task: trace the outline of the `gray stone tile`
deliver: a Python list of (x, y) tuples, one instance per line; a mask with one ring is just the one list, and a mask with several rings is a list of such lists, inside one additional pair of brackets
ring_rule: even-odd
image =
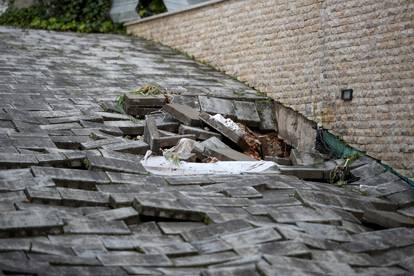
[(254, 228), (250, 224), (243, 220), (232, 220), (234, 221), (223, 222), (225, 223), (213, 224), (209, 225), (202, 228), (197, 228), (186, 231), (181, 234), (186, 241), (195, 241), (206, 240), (211, 239), (223, 235), (238, 232), (245, 230), (248, 230)]
[(270, 216), (277, 222), (284, 223), (309, 222), (340, 222), (341, 218), (331, 212), (325, 212), (321, 210), (312, 209), (308, 207), (296, 206), (291, 206), (287, 207), (281, 207), (276, 209), (269, 212)]
[(173, 259), (173, 262), (175, 266), (180, 267), (187, 267), (204, 266), (221, 263), (237, 259), (239, 257), (233, 252), (220, 252), (222, 253), (217, 253), (207, 254), (196, 256), (186, 257), (182, 257)]
[(259, 276), (260, 274), (258, 273), (254, 264), (249, 264), (251, 265), (236, 266), (232, 267), (232, 266), (228, 267), (218, 268), (210, 268), (202, 273), (203, 276), (233, 276), (244, 275)]
[(138, 213), (134, 208), (130, 207), (123, 207), (125, 208), (120, 208), (93, 213), (87, 215), (88, 218), (106, 221), (122, 220), (128, 223), (128, 222), (133, 223), (133, 222), (137, 223), (138, 221)]
[(66, 169), (46, 167), (32, 167), (32, 170), (35, 176), (44, 177), (49, 177), (54, 180), (56, 184), (59, 184), (66, 185), (64, 184), (80, 186), (85, 185), (85, 187), (92, 186), (96, 184), (106, 184), (110, 182), (108, 178), (104, 172), (98, 172), (82, 170), (72, 169)]
[(299, 222), (298, 221), (297, 226), (304, 230), (309, 235), (320, 239), (324, 239), (342, 242), (347, 242), (352, 240), (351, 236), (348, 233), (337, 226), (333, 225), (322, 224), (314, 223), (309, 223)]
[(108, 221), (86, 220), (70, 220), (64, 228), (64, 232), (68, 234), (98, 234), (121, 235), (128, 235), (132, 233), (128, 228), (123, 221)]
[(62, 220), (53, 213), (51, 212), (25, 211), (13, 211), (4, 213), (0, 217), (0, 222), (1, 236), (22, 236), (34, 234), (51, 233), (60, 233), (64, 224)]
[(167, 112), (168, 113), (177, 120), (186, 125), (195, 127), (200, 126), (201, 126), (201, 122), (199, 118), (199, 111), (186, 105), (185, 105), (173, 103), (172, 104), (168, 104), (163, 106), (163, 111)]
[(99, 192), (83, 190), (66, 188), (57, 188), (58, 191), (62, 199), (62, 204), (66, 206), (71, 206), (75, 207), (82, 206), (107, 206), (109, 203), (109, 196)]
[(191, 134), (196, 136), (194, 137), (198, 140), (206, 140), (212, 137), (217, 137), (215, 138), (221, 139), (222, 136), (220, 134), (210, 131), (200, 128), (183, 125), (180, 125), (179, 130), (179, 134), (183, 135), (187, 134)]
[(87, 165), (90, 170), (97, 171), (110, 171), (130, 173), (141, 174), (147, 174), (147, 172), (144, 168), (139, 161), (135, 162), (124, 160), (117, 159), (113, 158), (108, 158), (97, 156), (87, 156)]
[(187, 231), (195, 228), (204, 227), (205, 225), (204, 223), (198, 222), (158, 222), (158, 225), (164, 234), (170, 235), (173, 234), (179, 234), (185, 231)]
[(102, 262), (104, 266), (171, 266), (171, 262), (165, 255), (159, 254), (137, 254), (123, 255), (107, 254), (98, 256), (98, 259)]
[(234, 246), (234, 247), (246, 245), (251, 245), (269, 242), (279, 240), (283, 238), (272, 228), (268, 227), (261, 227), (263, 228), (258, 228), (250, 230), (220, 236), (225, 242)]

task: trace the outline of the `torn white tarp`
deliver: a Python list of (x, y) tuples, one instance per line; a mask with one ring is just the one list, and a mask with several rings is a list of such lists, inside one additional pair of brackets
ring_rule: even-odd
[(221, 161), (214, 163), (194, 163), (181, 161), (179, 164), (170, 161), (161, 156), (153, 156), (141, 161), (146, 170), (153, 174), (162, 175), (189, 175), (212, 174), (231, 174), (254, 173), (258, 173), (268, 171), (268, 170), (277, 168), (276, 163), (269, 161)]

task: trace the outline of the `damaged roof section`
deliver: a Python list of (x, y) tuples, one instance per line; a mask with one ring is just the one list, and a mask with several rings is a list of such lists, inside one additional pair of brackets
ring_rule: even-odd
[[(412, 273), (414, 209), (414, 193), (409, 186), (369, 157), (337, 160), (302, 146), (306, 137), (296, 136), (298, 143), (289, 142), (280, 126), (286, 123), (276, 105), (276, 116), (271, 112), (273, 103), (239, 83), (160, 46), (129, 38), (101, 35), (77, 36), (34, 31), (23, 37), (18, 30), (0, 29), (6, 40), (1, 40), (0, 93), (0, 271), (5, 274), (62, 275), (241, 275), (307, 275), (311, 274), (376, 275), (404, 275)], [(116, 99), (128, 86), (120, 90), (119, 85), (140, 85), (143, 80), (161, 84), (157, 87), (149, 86)], [(193, 73), (184, 76), (156, 74), (174, 65)], [(130, 59), (107, 62), (101, 69), (99, 61), (109, 61), (101, 56), (115, 56), (122, 48)], [(114, 84), (107, 78), (108, 71), (117, 72), (126, 78)], [(91, 45), (98, 42), (109, 46), (97, 53)], [(142, 64), (142, 79), (130, 78)], [(82, 76), (75, 74), (80, 67), (95, 74)], [(29, 56), (17, 45), (26, 45), (32, 49)], [(288, 134), (300, 131), (305, 122), (300, 122)], [(57, 53), (50, 40), (66, 51)], [(37, 72), (30, 70), (40, 62)], [(154, 62), (156, 55), (165, 59)], [(102, 70), (92, 70), (90, 63)], [(36, 55), (44, 57), (36, 63)]]

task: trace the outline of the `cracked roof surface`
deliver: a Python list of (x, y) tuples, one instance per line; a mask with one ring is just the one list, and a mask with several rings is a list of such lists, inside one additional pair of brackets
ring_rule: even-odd
[[(95, 34), (83, 35), (0, 27), (0, 274), (71, 275), (321, 275), (329, 274), (350, 275), (410, 275), (414, 269), (414, 196), (410, 187), (367, 157), (356, 162), (351, 173), (361, 179), (344, 189), (326, 183), (310, 182), (277, 173), (265, 174), (190, 176), (166, 176), (148, 175), (140, 164), (138, 156), (111, 150), (107, 145), (122, 138), (123, 131), (109, 122), (129, 119), (103, 110), (101, 102), (112, 102), (121, 93), (148, 83), (154, 83), (184, 96), (203, 95), (231, 98), (242, 93), (244, 98), (260, 98), (255, 91), (227, 76), (161, 45), (131, 37)], [(363, 195), (352, 188), (361, 184), (368, 187)], [(84, 168), (85, 159), (91, 166), (91, 171)], [(100, 140), (92, 140), (91, 133), (99, 136)]]

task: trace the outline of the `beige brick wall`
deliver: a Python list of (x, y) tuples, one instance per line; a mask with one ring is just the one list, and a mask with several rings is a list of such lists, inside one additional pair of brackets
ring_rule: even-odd
[[(382, 160), (407, 176), (414, 177), (414, 0), (229, 0), (203, 7), (135, 24), (128, 27), (129, 33), (157, 41), (186, 52), (247, 83), (331, 130), (353, 146), (366, 151), (372, 156)], [(354, 88), (354, 98), (352, 102), (343, 102), (340, 98), (340, 88)]]

